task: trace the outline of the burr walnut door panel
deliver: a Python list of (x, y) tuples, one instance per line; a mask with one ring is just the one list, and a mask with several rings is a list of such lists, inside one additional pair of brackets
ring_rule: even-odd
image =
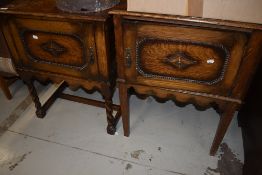
[(237, 74), (242, 57), (244, 48), (247, 41), (247, 35), (240, 32), (234, 32), (223, 30), (217, 30), (206, 28), (197, 28), (182, 26), (148, 23), (125, 21), (123, 26), (124, 30), (124, 36), (125, 70), (125, 75), (128, 80), (135, 83), (166, 88), (174, 88), (222, 95), (226, 95), (232, 87)]
[(9, 21), (11, 32), (15, 41), (16, 47), (18, 50), (19, 58), (15, 60), (17, 66), (23, 69), (46, 71), (61, 74), (85, 78), (93, 78), (97, 76), (96, 51), (94, 39), (93, 23), (77, 22), (69, 22), (45, 20), (17, 18)]

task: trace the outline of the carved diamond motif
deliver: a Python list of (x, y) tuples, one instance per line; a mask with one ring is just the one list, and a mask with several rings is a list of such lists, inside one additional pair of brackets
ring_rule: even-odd
[(57, 57), (61, 55), (66, 52), (66, 48), (58, 43), (52, 40), (51, 40), (47, 42), (42, 44), (41, 47), (43, 50), (51, 54), (52, 56)]
[(183, 52), (176, 52), (176, 53), (169, 55), (165, 58), (164, 63), (169, 65), (175, 68), (181, 69), (185, 69), (198, 63), (197, 62), (196, 60), (195, 60), (190, 56)]

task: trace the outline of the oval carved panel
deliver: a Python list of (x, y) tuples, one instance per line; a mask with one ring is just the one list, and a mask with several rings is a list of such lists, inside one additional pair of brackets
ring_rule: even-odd
[(87, 66), (87, 62), (85, 58), (86, 53), (85, 52), (84, 45), (82, 41), (78, 36), (71, 34), (67, 34), (48, 32), (38, 31), (25, 30), (21, 34), (24, 46), (27, 53), (31, 60), (35, 62), (39, 62), (47, 64), (51, 64), (63, 67), (68, 67), (76, 69), (82, 69)]
[(188, 41), (164, 40), (160, 39), (146, 38), (142, 38), (137, 41), (136, 46), (136, 69), (142, 76), (152, 78), (174, 80), (178, 80), (202, 84), (211, 85), (215, 84), (223, 80), (224, 76), (230, 56), (230, 52), (222, 45), (210, 43), (204, 43)]

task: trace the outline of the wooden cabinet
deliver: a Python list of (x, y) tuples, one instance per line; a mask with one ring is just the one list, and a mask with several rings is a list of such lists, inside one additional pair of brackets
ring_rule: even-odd
[(231, 89), (242, 59), (243, 49), (247, 41), (247, 37), (245, 33), (238, 32), (234, 32), (227, 30), (217, 30), (205, 28), (189, 27), (184, 25), (174, 26), (162, 24), (154, 24), (149, 22), (145, 22), (126, 20), (123, 25), (123, 37), (126, 38), (123, 42), (126, 57), (125, 64), (128, 65), (125, 71), (126, 79), (130, 81), (134, 81), (140, 84), (157, 86), (161, 87), (178, 88), (183, 88), (189, 90), (196, 90), (208, 93), (214, 93), (215, 90), (217, 95), (225, 95)]
[[(86, 21), (76, 22), (78, 21), (63, 21), (47, 19), (43, 20), (35, 19), (16, 18), (9, 21), (9, 28), (11, 31), (20, 56), (16, 62), (18, 67), (23, 69), (47, 71), (81, 78), (98, 79), (99, 76), (97, 62), (94, 26), (95, 26), (92, 22)], [(107, 59), (105, 56), (98, 59)]]
[[(83, 15), (63, 12), (56, 8), (55, 0), (37, 0), (33, 2), (29, 0), (22, 1), (18, 0), (14, 0), (0, 10), (1, 26), (12, 56), (17, 72), (26, 84), (28, 88), (36, 107), (36, 113), (38, 117), (43, 118), (47, 110), (58, 96), (62, 98), (106, 108), (108, 125), (107, 130), (109, 134), (114, 134), (117, 121), (119, 118), (120, 111), (118, 106), (112, 104), (112, 96), (114, 91), (116, 70), (115, 62), (113, 22), (112, 18), (107, 11)], [(100, 102), (81, 98), (62, 93), (64, 86), (61, 87), (46, 104), (40, 104), (36, 90), (33, 84), (33, 80), (38, 80), (42, 82), (52, 82), (59, 83), (62, 81), (72, 89), (82, 88), (88, 92), (99, 91), (104, 98), (104, 102)], [(113, 116), (113, 109), (118, 111), (117, 117)], [(114, 8), (122, 8), (122, 3)]]
[(115, 28), (118, 70), (118, 79), (124, 131), (125, 136), (129, 136), (129, 118), (128, 89), (132, 88), (137, 94), (146, 95), (151, 95), (163, 99), (171, 99), (183, 104), (193, 104), (200, 109), (205, 109), (213, 106), (221, 116), (220, 122), (210, 152), (211, 156), (215, 154), (235, 113), (239, 108), (243, 102), (245, 94), (257, 66), (261, 59), (262, 39), (262, 26), (260, 25), (236, 22), (177, 16), (140, 13), (121, 11), (113, 11)]

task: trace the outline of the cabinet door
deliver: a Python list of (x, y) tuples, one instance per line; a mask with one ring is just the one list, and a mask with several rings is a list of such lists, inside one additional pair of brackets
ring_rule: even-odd
[(140, 84), (160, 87), (165, 88), (174, 88), (193, 91), (223, 95), (227, 95), (234, 83), (241, 62), (242, 56), (247, 40), (247, 35), (243, 33), (207, 28), (201, 28), (179, 25), (175, 25), (160, 23), (156, 23), (132, 21), (127, 20), (123, 24), (124, 35), (125, 69), (125, 73), (126, 79), (130, 82)]
[(16, 18), (10, 19), (8, 24), (10, 31), (10, 33), (13, 37), (13, 43), (17, 49), (18, 56), (15, 60), (15, 64), (17, 68), (50, 72), (58, 74), (69, 75), (82, 78), (93, 78), (97, 76), (96, 51), (94, 37), (93, 24), (91, 23), (73, 21), (71, 22), (48, 20)]

